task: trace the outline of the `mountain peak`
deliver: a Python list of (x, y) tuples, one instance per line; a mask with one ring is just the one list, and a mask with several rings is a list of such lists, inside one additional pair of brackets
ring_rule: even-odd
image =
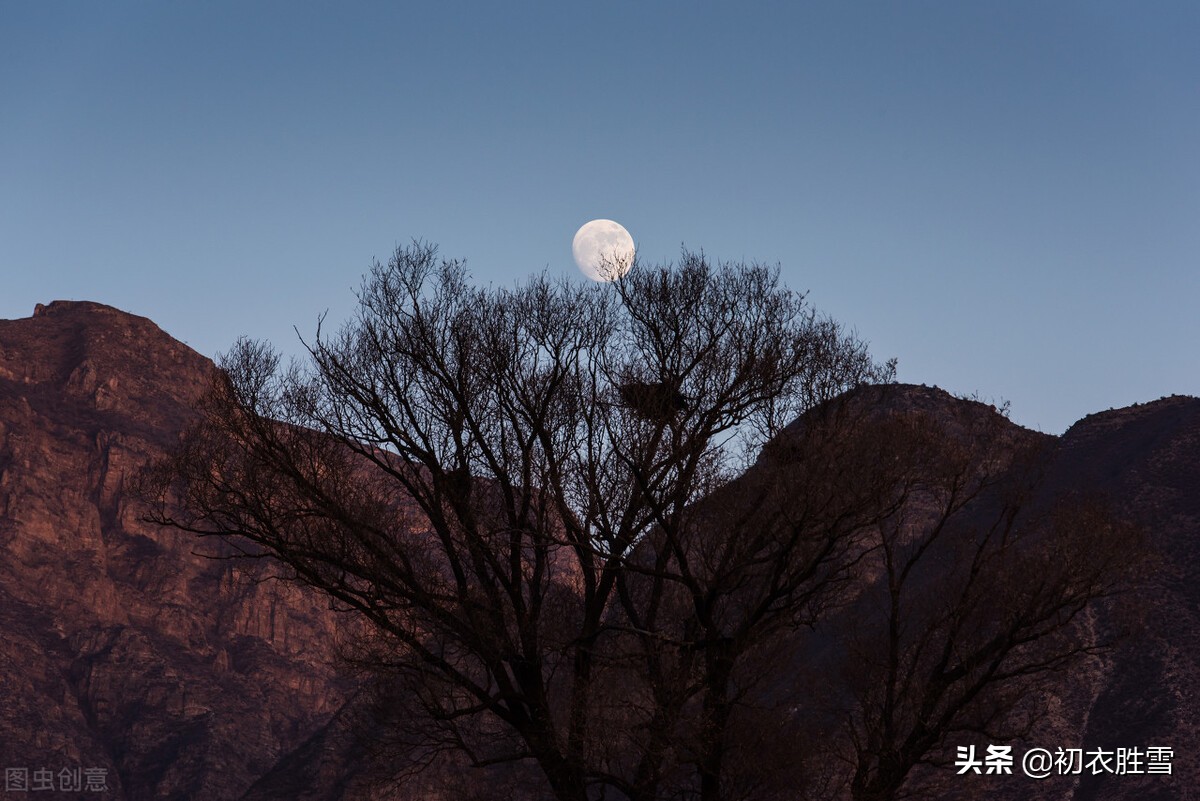
[(201, 556), (194, 537), (146, 522), (147, 506), (135, 487), (142, 468), (167, 454), (183, 427), (197, 418), (194, 402), (210, 384), (212, 363), (144, 318), (92, 301), (59, 301), (35, 307), (33, 317), (0, 321), (0, 623), (0, 685), (0, 765), (78, 765), (106, 770), (111, 799), (176, 798), (235, 799), (283, 753), (289, 753), (320, 727), (344, 698), (329, 662), (336, 623), (327, 602), (290, 585), (242, 580), (243, 567)]
[(1200, 413), (1200, 398), (1186, 395), (1171, 395), (1162, 397), (1156, 400), (1090, 414), (1073, 424), (1064, 436), (1081, 436), (1102, 431), (1112, 431), (1132, 425), (1142, 424), (1154, 420), (1171, 421), (1177, 419), (1193, 417)]
[(0, 395), (21, 396), (36, 409), (68, 402), (82, 415), (94, 411), (132, 415), (152, 424), (173, 428), (187, 415), (186, 407), (206, 390), (213, 363), (163, 331), (152, 320), (92, 301), (56, 300), (48, 304), (37, 304), (31, 317), (0, 321)]
[(61, 300), (54, 300), (48, 304), (36, 303), (32, 317), (39, 317), (72, 312), (91, 311), (120, 315), (135, 316), (111, 306), (91, 301)]

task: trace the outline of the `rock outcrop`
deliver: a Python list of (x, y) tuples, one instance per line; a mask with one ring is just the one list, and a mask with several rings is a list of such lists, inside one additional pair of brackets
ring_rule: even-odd
[(1200, 770), (1200, 398), (1174, 396), (1147, 403), (1091, 415), (1072, 426), (1059, 440), (1048, 478), (1059, 486), (1097, 492), (1111, 499), (1117, 511), (1140, 525), (1146, 533), (1151, 572), (1129, 597), (1137, 616), (1135, 628), (1108, 656), (1089, 686), (1091, 700), (1075, 747), (1102, 748), (1161, 746), (1173, 750), (1171, 775), (1081, 775), (1072, 799), (1188, 799)]
[(166, 452), (192, 414), (190, 404), (206, 389), (214, 365), (146, 320), (96, 303), (58, 301), (38, 308), (33, 318), (0, 322), (0, 665), (0, 766), (26, 772), (31, 788), (51, 770), (56, 791), (62, 771), (95, 769), (110, 789), (111, 799), (234, 799), (327, 721), (344, 699), (331, 662), (337, 617), (319, 600), (278, 582), (255, 583), (242, 577), (236, 563), (205, 558), (195, 537), (147, 524), (129, 485), (143, 465)]

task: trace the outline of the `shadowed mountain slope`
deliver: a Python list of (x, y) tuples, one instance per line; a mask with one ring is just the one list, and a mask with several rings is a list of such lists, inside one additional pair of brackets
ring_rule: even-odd
[(1151, 574), (1132, 595), (1137, 615), (1135, 631), (1104, 660), (1102, 672), (1091, 681), (1094, 697), (1076, 747), (1095, 748), (1162, 746), (1174, 749), (1172, 776), (1082, 776), (1073, 798), (1083, 801), (1094, 799), (1186, 799), (1200, 771), (1200, 585), (1200, 398), (1173, 396), (1149, 403), (1087, 416), (1064, 433), (1049, 469), (1049, 479), (1060, 486), (1100, 492), (1110, 498), (1117, 511), (1144, 527), (1151, 552)]

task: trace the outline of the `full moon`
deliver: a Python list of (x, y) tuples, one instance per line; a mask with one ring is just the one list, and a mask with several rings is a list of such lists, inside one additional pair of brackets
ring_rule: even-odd
[(572, 248), (574, 259), (580, 270), (592, 280), (602, 282), (614, 280), (624, 275), (631, 268), (635, 252), (635, 243), (628, 231), (618, 223), (607, 219), (597, 219), (586, 223), (578, 229), (573, 239)]

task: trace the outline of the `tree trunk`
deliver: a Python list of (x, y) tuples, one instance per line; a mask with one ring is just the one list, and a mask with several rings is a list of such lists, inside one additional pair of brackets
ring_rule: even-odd
[(710, 647), (707, 657), (707, 686), (704, 699), (704, 737), (700, 767), (700, 801), (721, 801), (722, 781), (726, 751), (725, 732), (731, 711), (729, 696), (729, 685), (733, 669), (732, 644), (727, 638)]

